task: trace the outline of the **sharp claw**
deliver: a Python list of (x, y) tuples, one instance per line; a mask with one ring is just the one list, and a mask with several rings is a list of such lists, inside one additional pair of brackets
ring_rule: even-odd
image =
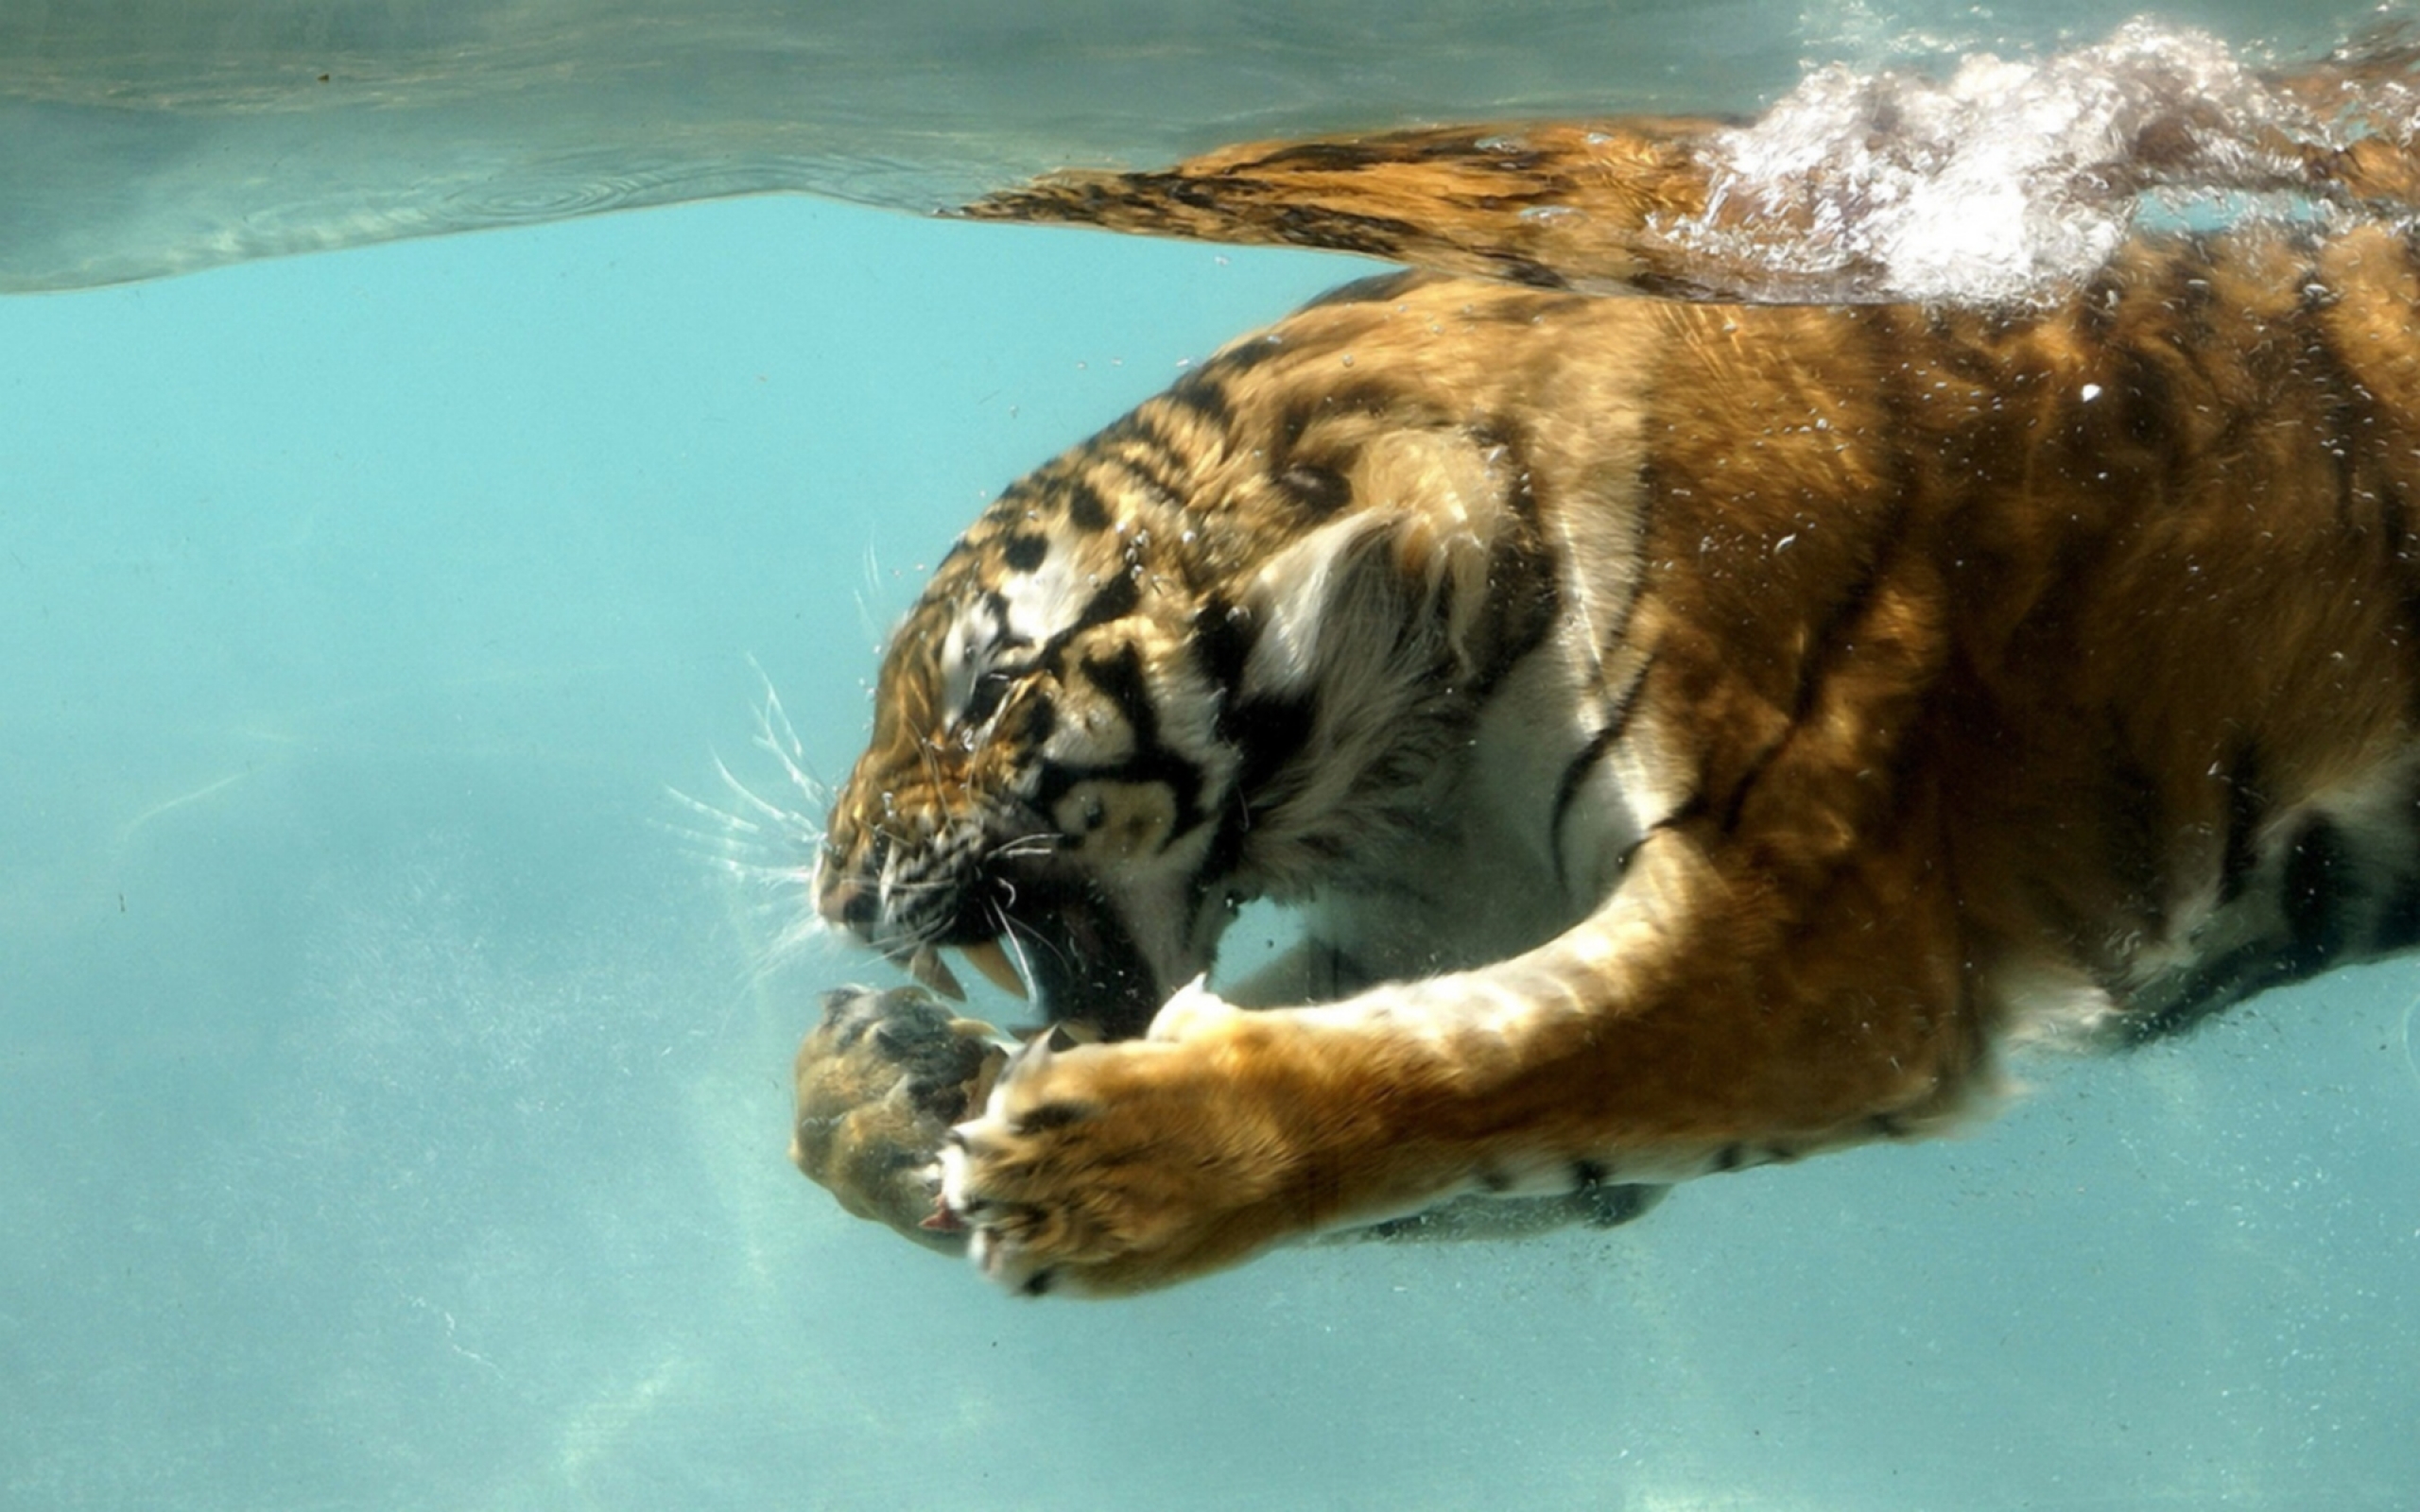
[(1028, 996), (1026, 985), (998, 940), (994, 939), (962, 947), (961, 953), (968, 963), (994, 985), (1016, 999), (1024, 1000)]
[(954, 1002), (963, 1002), (965, 990), (931, 946), (917, 948), (907, 959), (906, 970), (911, 978), (927, 988)]
[(1057, 1032), (1055, 1026), (1046, 1025), (1012, 1055), (1001, 1076), (1003, 1083), (1023, 1075), (1039, 1074), (1047, 1069), (1056, 1053), (1052, 1042)]

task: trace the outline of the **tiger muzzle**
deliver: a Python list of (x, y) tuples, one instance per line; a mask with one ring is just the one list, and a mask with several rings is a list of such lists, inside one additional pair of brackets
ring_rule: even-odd
[(814, 900), (821, 918), (879, 953), (924, 987), (953, 1000), (963, 998), (963, 987), (941, 953), (952, 947), (983, 977), (1012, 996), (1033, 998), (1046, 1022), (1086, 1024), (1107, 1040), (1141, 1035), (1167, 994), (1109, 897), (1096, 883), (1048, 867), (988, 869), (953, 888), (917, 890), (915, 918), (886, 909), (882, 887), (875, 880), (838, 868), (825, 873)]

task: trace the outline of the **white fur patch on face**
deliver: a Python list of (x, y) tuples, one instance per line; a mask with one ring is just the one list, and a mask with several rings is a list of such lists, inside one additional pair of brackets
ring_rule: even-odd
[(1097, 586), (1077, 561), (1078, 554), (1053, 540), (1042, 562), (1029, 572), (1014, 574), (1004, 579), (997, 590), (1006, 606), (1005, 634), (1012, 640), (1038, 644), (1063, 631), (1074, 623), (1091, 598)]
[(977, 599), (964, 605), (951, 625), (941, 654), (942, 688), (942, 708), (955, 720), (968, 706), (977, 678), (988, 669), (1002, 634), (997, 613), (988, 601)]
[(1095, 584), (1079, 568), (1075, 553), (1053, 543), (1036, 569), (1006, 576), (994, 592), (969, 596), (954, 617), (941, 654), (942, 707), (954, 718), (964, 714), (983, 676), (1004, 666), (1016, 667), (1021, 650), (1045, 644), (1075, 623), (1095, 592)]

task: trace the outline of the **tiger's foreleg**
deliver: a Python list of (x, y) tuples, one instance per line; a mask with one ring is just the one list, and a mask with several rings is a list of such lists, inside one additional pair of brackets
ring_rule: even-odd
[[(1515, 1241), (1572, 1228), (1609, 1228), (1624, 1225), (1654, 1210), (1669, 1188), (1660, 1184), (1599, 1182), (1545, 1195), (1478, 1195), (1455, 1198), (1414, 1213), (1351, 1228), (1323, 1236), (1329, 1243), (1426, 1244)], [(1237, 1007), (1261, 1008), (1333, 1002), (1378, 985), (1353, 953), (1315, 935), (1302, 939), (1249, 975), (1219, 989), (1227, 1003)]]
[(1601, 911), (1547, 945), (1487, 969), (1380, 987), (1327, 1006), (1242, 1013), (1197, 989), (1178, 994), (1139, 1042), (1021, 1053), (994, 1086), (981, 1116), (954, 1129), (942, 1155), (944, 1202), (974, 1231), (973, 1253), (986, 1273), (1012, 1290), (1114, 1294), (1169, 1284), (1241, 1260), (1288, 1238), (1404, 1218), (1466, 1194), (1555, 1194), (1681, 1179), (1925, 1130), (1956, 1116), (1987, 1064), (1986, 1028), (1971, 1003), (1956, 910), (1922, 825), (1907, 824), (1898, 842), (1816, 866), (1738, 854), (1691, 825), (1658, 830), (1638, 850), (1625, 883)]

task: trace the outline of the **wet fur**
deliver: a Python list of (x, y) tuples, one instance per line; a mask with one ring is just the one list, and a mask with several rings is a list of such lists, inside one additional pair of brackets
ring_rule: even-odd
[[(1050, 977), (1046, 1005), (1119, 1042), (1025, 1053), (944, 1143), (943, 1194), (987, 1272), (1012, 1289), (1118, 1293), (1185, 1280), (1295, 1236), (1403, 1218), (1466, 1194), (1566, 1194), (1684, 1178), (1940, 1129), (1989, 1105), (2001, 1047), (2032, 1037), (2119, 1044), (2174, 1029), (2255, 991), (2420, 940), (2419, 574), (2410, 502), (2420, 480), (2420, 266), (2405, 237), (2366, 229), (2315, 244), (2277, 234), (2138, 244), (2062, 303), (2013, 311), (1734, 306), (1615, 300), (1418, 274), (1355, 286), (1250, 338), (1005, 494), (943, 563), (885, 657), (873, 743), (836, 804), (819, 885), (823, 913), (890, 954), (1000, 935)], [(1197, 987), (1235, 902), (1265, 895), (1306, 910), (1306, 944), (1224, 1001)]]

